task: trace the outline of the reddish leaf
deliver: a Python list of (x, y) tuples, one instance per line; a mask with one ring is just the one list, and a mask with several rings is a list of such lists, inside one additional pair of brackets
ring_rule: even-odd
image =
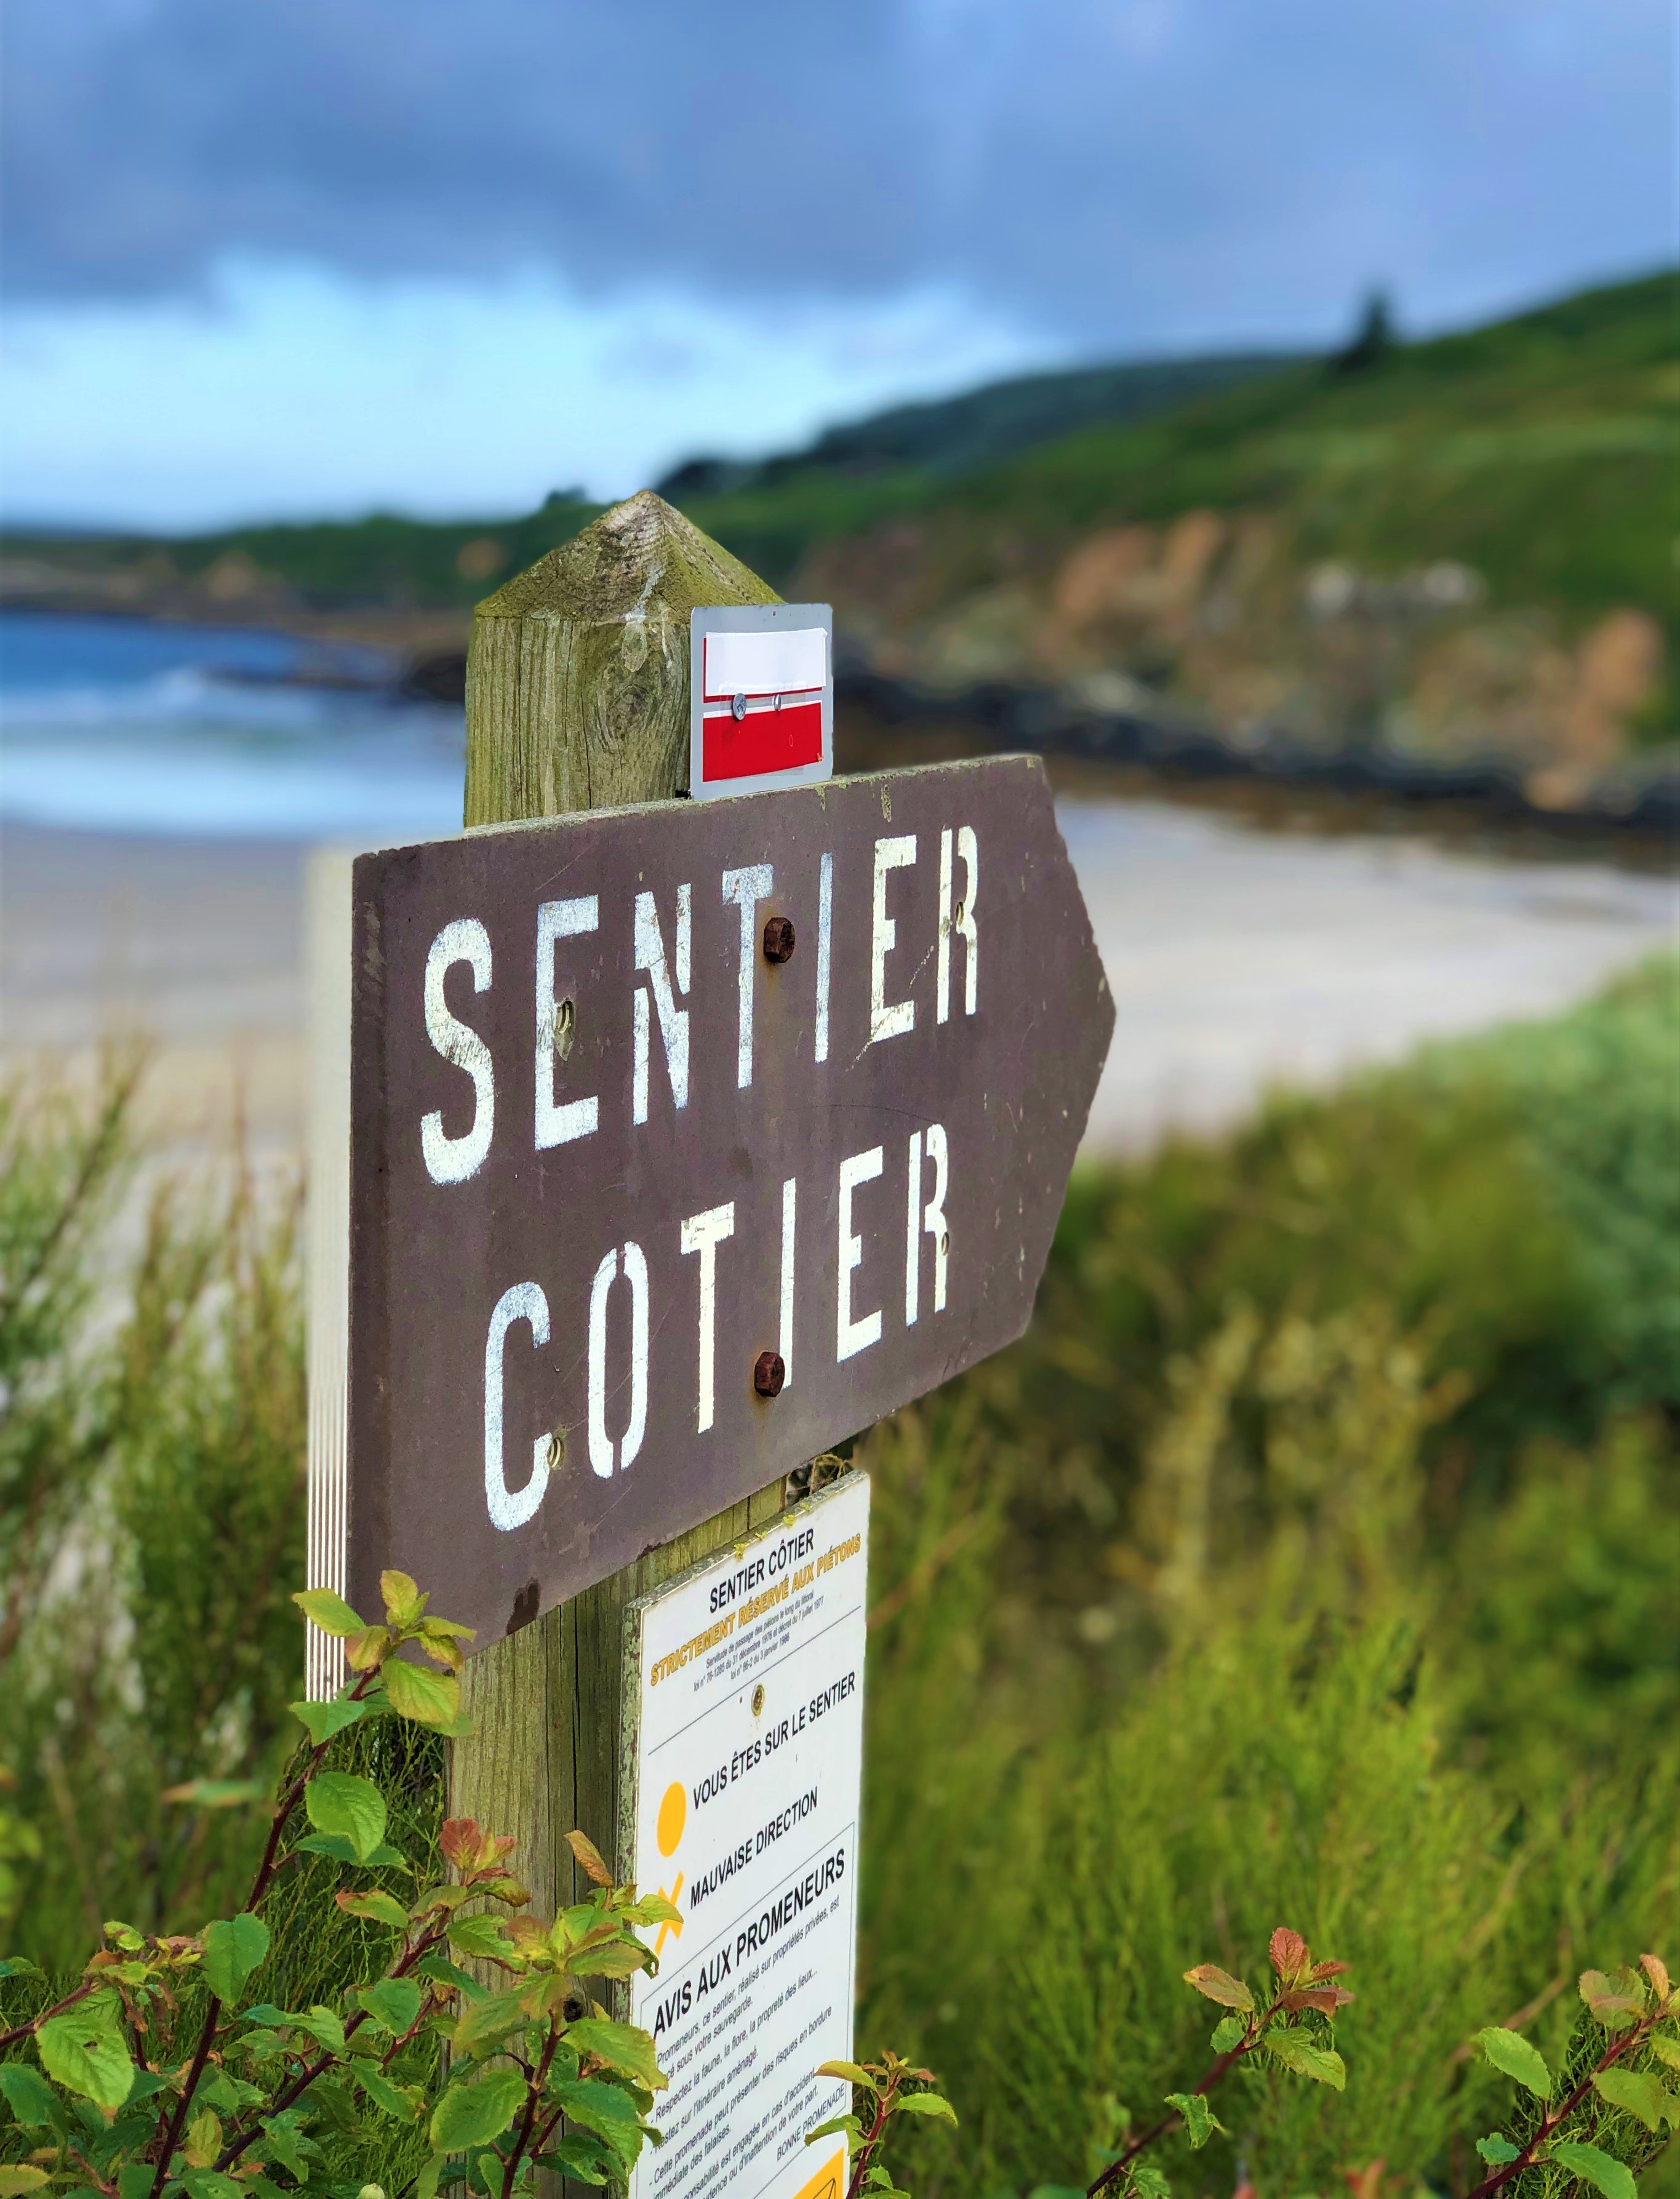
[(1304, 1974), (1310, 1966), (1310, 1954), (1306, 1942), (1299, 1934), (1287, 1928), (1280, 1927), (1273, 1933), (1269, 1944), (1269, 1955), (1272, 1966), (1281, 1980), (1292, 1985)]
[(1630, 2028), (1643, 2012), (1644, 1988), (1633, 1971), (1626, 1971), (1613, 1977), (1598, 1970), (1589, 1969), (1581, 1974), (1578, 1983), (1579, 1996), (1595, 2020), (1608, 2030), (1616, 2031)]
[(1351, 1966), (1345, 1962), (1329, 1961), (1314, 1964), (1308, 1974), (1307, 1982), (1313, 1983), (1345, 1973)]
[(1660, 1957), (1648, 1952), (1642, 1955), (1640, 1962), (1660, 2001), (1667, 2002), (1671, 1991), (1669, 1975), (1665, 1963)]
[(1327, 1986), (1320, 1987), (1308, 1986), (1289, 1990), (1281, 1997), (1280, 2005), (1285, 2010), (1293, 2012), (1307, 2007), (1332, 2015), (1338, 2007), (1350, 2003), (1356, 1998), (1352, 1992), (1338, 1986)]
[(1185, 1981), (1205, 1996), (1223, 2005), (1251, 2012), (1254, 2005), (1251, 1993), (1246, 1986), (1215, 1964), (1203, 1963), (1183, 1974)]
[(610, 1887), (614, 1883), (611, 1875), (596, 1847), (581, 1831), (573, 1830), (565, 1836), (577, 1862), (590, 1879), (597, 1885)]
[(458, 1869), (470, 1869), (478, 1852), (482, 1835), (475, 1819), (467, 1818), (445, 1820), (440, 1833), (440, 1844), (446, 1858)]

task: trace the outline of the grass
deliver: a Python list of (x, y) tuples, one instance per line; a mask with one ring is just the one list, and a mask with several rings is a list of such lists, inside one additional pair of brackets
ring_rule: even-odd
[[(1221, 2096), (1228, 2138), (1165, 2164), (1183, 2190), (1227, 2190), (1243, 2169), (1265, 2196), (1339, 2191), (1344, 2170), (1465, 2190), (1503, 2097), (1467, 2044), (1482, 2023), (1508, 2021), (1555, 2057), (1571, 2025), (1575, 1972), (1680, 1945), (1680, 1034), (1674, 963), (1657, 962), (1566, 1017), (1443, 1047), (1323, 1100), (1281, 1097), (1237, 1136), (1077, 1176), (1030, 1333), (1012, 1350), (871, 1433), (859, 1453), (876, 1475), (860, 2044), (894, 2044), (941, 2070), (963, 2120), (911, 2149), (918, 2193), (1012, 2196), (1083, 2179), (1118, 2107), (1143, 2120), (1205, 2068), (1211, 2015), (1180, 1975), (1200, 1959), (1257, 1975), (1276, 1922), (1354, 1966), (1338, 2039), (1350, 2075), (1339, 2101), (1304, 2085)], [(0, 1707), (0, 1871), (10, 1869), (10, 1943), (55, 1966), (77, 1959), (99, 1912), (193, 1927), (233, 1900), (250, 1835), (242, 1812), (183, 1814), (160, 1799), (177, 1778), (273, 1775), (297, 1677), (285, 1595), (300, 1566), (301, 1396), (289, 1214), (260, 1215), (236, 1179), (219, 1209), (162, 1193), (120, 1304), (97, 1251), (122, 1182), (127, 1085), (117, 1076), (101, 1109), (11, 1094), (0, 1117), (0, 1575), (17, 1641)], [(435, 1766), (418, 1760), (382, 1767), (412, 1840), (430, 1838)], [(311, 1998), (333, 1982), (307, 1947), (286, 1988)]]

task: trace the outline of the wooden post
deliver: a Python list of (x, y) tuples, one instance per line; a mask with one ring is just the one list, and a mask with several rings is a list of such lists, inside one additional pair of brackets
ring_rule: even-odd
[[(611, 510), (478, 605), (468, 670), (465, 821), (469, 827), (668, 798), (687, 788), (689, 748), (689, 614), (695, 606), (773, 604), (780, 600), (764, 582), (658, 498), (644, 491)], [(463, 1674), (462, 1698), (477, 1731), (452, 1746), (450, 1810), (517, 1839), (516, 1865), (533, 1892), (533, 1912), (548, 1919), (587, 1891), (563, 1838), (578, 1826), (611, 1858), (618, 1831), (624, 1610), (629, 1601), (776, 1515), (784, 1507), (779, 1480), (471, 1658)]]

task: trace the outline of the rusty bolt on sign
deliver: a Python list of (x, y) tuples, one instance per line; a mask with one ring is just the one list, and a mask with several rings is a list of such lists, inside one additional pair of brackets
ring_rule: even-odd
[(767, 1350), (760, 1354), (755, 1362), (753, 1372), (754, 1388), (758, 1395), (766, 1398), (774, 1398), (780, 1393), (785, 1379), (785, 1364), (780, 1354)]
[(771, 917), (767, 922), (764, 929), (762, 944), (766, 960), (773, 964), (785, 963), (790, 959), (795, 948), (795, 931), (790, 920), (784, 917)]

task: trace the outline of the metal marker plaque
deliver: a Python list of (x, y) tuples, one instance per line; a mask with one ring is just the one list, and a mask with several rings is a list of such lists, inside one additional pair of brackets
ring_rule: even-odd
[(1111, 1029), (1114, 1012), (1040, 763), (1002, 757), (720, 801), (590, 813), (361, 856), (353, 871), (347, 1438), (342, 1468), (312, 1474), (312, 1570), (371, 1610), (381, 1566), (400, 1566), (430, 1590), (435, 1608), (493, 1640), (1011, 1341), (1025, 1325)]
[(827, 604), (779, 604), (766, 606), (696, 608), (691, 614), (691, 797), (704, 801), (825, 781), (832, 774), (833, 685), (831, 656), (831, 608)]
[(630, 2199), (841, 2199), (848, 2166), (842, 2137), (806, 2146), (805, 2133), (850, 2106), (847, 2085), (816, 2075), (820, 2064), (853, 2055), (869, 1490), (866, 1476), (854, 1473), (767, 1530), (630, 1606), (627, 1614), (624, 1847), (638, 1887), (663, 1890), (682, 1913), (680, 1923), (657, 1928), (658, 1972), (631, 1980), (631, 2021), (650, 2032), (670, 2085), (655, 2107), (665, 2144), (645, 2155), (632, 2179)]

